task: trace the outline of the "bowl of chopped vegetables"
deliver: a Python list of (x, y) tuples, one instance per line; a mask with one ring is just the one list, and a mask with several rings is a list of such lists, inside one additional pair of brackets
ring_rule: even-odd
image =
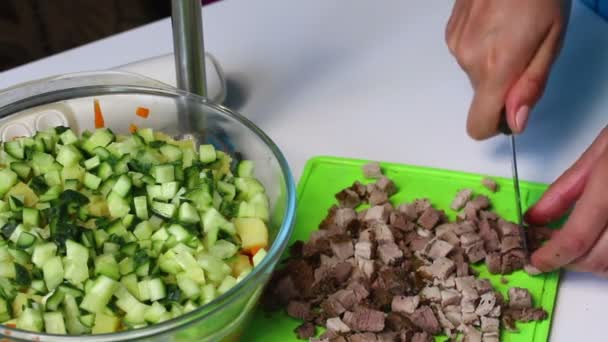
[(103, 72), (59, 76), (18, 86), (0, 92), (0, 319), (0, 336), (3, 340), (68, 341), (220, 341), (237, 340), (290, 237), (295, 214), (295, 186), (286, 160), (272, 140), (249, 120), (231, 110), (149, 79), (121, 72)]

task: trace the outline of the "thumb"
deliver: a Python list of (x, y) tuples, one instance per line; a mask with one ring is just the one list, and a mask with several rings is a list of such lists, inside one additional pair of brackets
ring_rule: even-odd
[(522, 75), (507, 93), (505, 104), (507, 112), (507, 120), (513, 132), (518, 133), (523, 132), (527, 124), (531, 108), (534, 106), (543, 94), (550, 69), (554, 61), (560, 46), (562, 26), (556, 23), (549, 29), (545, 38), (528, 66)]

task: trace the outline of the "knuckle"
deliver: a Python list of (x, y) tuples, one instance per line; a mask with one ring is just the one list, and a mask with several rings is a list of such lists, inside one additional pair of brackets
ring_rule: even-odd
[(477, 53), (475, 48), (465, 43), (461, 43), (454, 47), (455, 56), (460, 66), (465, 70), (469, 70), (475, 67), (477, 59)]
[(540, 95), (543, 91), (545, 87), (546, 83), (546, 77), (547, 76), (534, 73), (533, 73), (527, 76), (527, 78), (528, 87), (531, 91), (532, 93)]

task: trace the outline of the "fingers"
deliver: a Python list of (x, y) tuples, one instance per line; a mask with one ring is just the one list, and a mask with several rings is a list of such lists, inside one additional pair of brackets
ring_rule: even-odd
[(453, 8), (452, 13), (446, 26), (445, 37), (446, 43), (450, 51), (454, 56), (455, 50), (456, 45), (459, 40), (466, 22), (470, 13), (469, 8), (471, 4), (471, 0), (456, 0)]
[(496, 134), (498, 130), (498, 126), (502, 109), (504, 105), (504, 98), (507, 88), (507, 84), (495, 85), (486, 82), (478, 85), (473, 98), (469, 111), (467, 119), (467, 132), (471, 138), (478, 140), (486, 139)]
[(514, 133), (519, 133), (523, 132), (528, 121), (530, 111), (539, 99), (544, 91), (550, 69), (554, 61), (560, 46), (562, 27), (561, 22), (555, 22), (548, 31), (541, 45), (527, 68), (510, 90), (508, 91), (506, 99), (507, 120), (511, 129)]
[(560, 218), (571, 208), (576, 200), (581, 196), (593, 167), (608, 148), (608, 130), (606, 127), (596, 139), (593, 143), (574, 164), (551, 185), (538, 202), (529, 209), (525, 216), (525, 221), (533, 225), (544, 225)]
[[(583, 192), (567, 222), (561, 230), (532, 255), (532, 264), (542, 271), (550, 271), (567, 265), (589, 253), (605, 231), (608, 220), (608, 184), (607, 180), (608, 170), (608, 152), (604, 151), (594, 166)], [(595, 255), (605, 252), (602, 246), (598, 246), (599, 250)]]
[(604, 276), (608, 275), (608, 234), (607, 230), (608, 226), (604, 226), (602, 235), (589, 252), (584, 256), (574, 261), (568, 268), (576, 271), (597, 273), (596, 274)]

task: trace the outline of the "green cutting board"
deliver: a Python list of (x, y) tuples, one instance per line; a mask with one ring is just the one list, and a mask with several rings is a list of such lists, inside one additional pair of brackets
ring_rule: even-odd
[[(482, 175), (391, 163), (381, 163), (385, 175), (394, 181), (398, 188), (398, 193), (391, 198), (393, 205), (423, 197), (429, 198), (435, 207), (445, 210), (452, 221), (456, 213), (448, 208), (457, 191), (462, 188), (472, 188), (476, 194), (489, 195), (495, 211), (507, 219), (515, 221), (516, 217), (512, 180), (503, 178), (493, 177), (499, 186), (498, 192), (492, 193), (480, 185)], [(307, 240), (311, 231), (317, 229), (331, 205), (337, 203), (333, 195), (358, 180), (364, 183), (370, 183), (362, 175), (361, 166), (369, 161), (329, 157), (316, 157), (308, 161), (298, 186), (298, 202), (295, 228), (290, 244), (297, 240)], [(535, 305), (541, 305), (549, 314), (549, 319), (541, 322), (518, 323), (519, 333), (503, 331), (501, 335), (501, 341), (541, 342), (549, 339), (550, 328), (560, 275), (556, 272), (532, 277), (521, 271), (504, 277), (509, 281), (506, 285), (502, 283), (499, 276), (489, 274), (485, 266), (476, 267), (481, 276), (490, 279), (493, 285), (505, 295), (508, 288), (516, 286), (525, 287), (531, 291)], [(293, 331), (301, 323), (287, 316), (284, 312), (268, 313), (259, 308), (246, 330), (241, 341), (287, 342), (298, 341)], [(522, 205), (524, 210), (537, 201), (547, 187), (543, 184), (528, 182), (520, 182)], [(438, 338), (439, 342), (446, 338)]]

